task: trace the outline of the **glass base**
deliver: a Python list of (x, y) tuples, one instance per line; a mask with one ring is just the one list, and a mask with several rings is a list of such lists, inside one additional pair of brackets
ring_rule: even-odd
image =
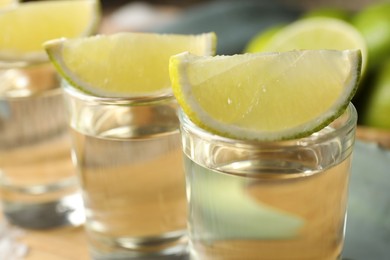
[(188, 260), (190, 259), (188, 254), (186, 253), (182, 253), (171, 255), (173, 254), (164, 255), (166, 254), (146, 255), (138, 255), (120, 254), (104, 254), (104, 255), (94, 252), (91, 253), (93, 260), (128, 260), (132, 259), (143, 260)]
[(79, 226), (85, 223), (85, 218), (81, 194), (77, 193), (61, 198), (60, 200), (41, 203), (27, 203), (4, 201), (2, 203), (3, 213), (10, 223), (28, 229), (46, 229), (64, 226)]
[(187, 238), (186, 233), (181, 231), (179, 232), (174, 232), (156, 237), (138, 238), (105, 239), (103, 246), (101, 243), (104, 241), (100, 241), (100, 250), (96, 249), (97, 245), (92, 244), (91, 255), (94, 260), (123, 260), (127, 259), (148, 260), (189, 260)]

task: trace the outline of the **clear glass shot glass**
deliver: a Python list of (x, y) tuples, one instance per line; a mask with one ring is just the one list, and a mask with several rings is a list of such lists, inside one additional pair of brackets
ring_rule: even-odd
[(186, 216), (187, 212), (184, 175), (177, 109), (177, 103), (173, 96), (168, 96), (133, 98), (104, 98), (85, 94), (64, 81), (64, 86), (67, 106), (69, 111), (74, 163), (76, 167), (82, 189), (86, 214), (86, 232), (89, 240), (91, 256), (95, 259), (181, 259), (187, 255)]
[(76, 176), (71, 159), (71, 152), (69, 135), (62, 90), (60, 87), (57, 75), (50, 62), (38, 61), (23, 61), (11, 63), (6, 61), (0, 61), (0, 194), (2, 211), (8, 221), (13, 224), (26, 228), (35, 229), (44, 229), (65, 226), (78, 226), (84, 223), (84, 215), (82, 201)]
[(190, 259), (199, 260), (221, 259), (225, 260), (250, 259), (275, 260), (308, 259), (334, 260), (341, 259), (344, 236), (348, 188), (357, 117), (354, 107), (350, 104), (344, 114), (323, 129), (305, 138), (275, 142), (248, 141), (223, 137), (208, 132), (194, 125), (183, 112), (179, 114), (184, 155), (188, 203), (189, 207), (188, 218)]

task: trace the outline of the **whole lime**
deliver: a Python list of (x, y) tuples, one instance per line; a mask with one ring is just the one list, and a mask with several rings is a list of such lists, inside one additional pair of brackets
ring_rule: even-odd
[(353, 26), (347, 22), (339, 19), (326, 17), (311, 17), (313, 18), (299, 19), (283, 27), (270, 32), (265, 32), (253, 40), (254, 41), (247, 46), (251, 46), (250, 50), (253, 52), (279, 52), (304, 49), (316, 49), (314, 50), (327, 49), (343, 50), (350, 49), (357, 49), (361, 50), (362, 56), (362, 72), (365, 71), (367, 58), (366, 43), (359, 31)]
[(263, 50), (265, 46), (269, 43), (273, 36), (282, 29), (285, 25), (283, 24), (279, 24), (270, 27), (260, 32), (251, 39), (250, 40), (246, 46), (244, 50), (245, 53), (253, 53), (258, 52)]
[(368, 55), (368, 61), (369, 69), (376, 69), (383, 61), (385, 58), (390, 56), (390, 1), (389, 2), (376, 4), (369, 6), (357, 13), (353, 16), (351, 22), (361, 33), (366, 40)]
[(320, 8), (312, 9), (304, 13), (301, 18), (306, 19), (304, 18), (321, 17), (325, 17), (334, 18), (346, 21), (350, 19), (350, 12), (347, 10), (339, 8), (333, 7), (322, 7)]
[(369, 126), (387, 129), (390, 129), (390, 58), (382, 64), (378, 72), (368, 95), (366, 103), (365, 108), (362, 114), (362, 124)]

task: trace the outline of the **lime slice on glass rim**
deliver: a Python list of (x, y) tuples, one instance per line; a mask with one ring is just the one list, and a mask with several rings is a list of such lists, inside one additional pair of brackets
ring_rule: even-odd
[(0, 10), (4, 8), (6, 8), (13, 7), (19, 3), (19, 1), (17, 0), (0, 0)]
[(13, 8), (7, 8), (0, 12), (0, 26), (1, 30), (0, 45), (0, 59), (4, 62), (16, 62), (32, 60), (37, 61), (47, 61), (48, 57), (43, 48), (42, 44), (47, 41), (54, 38), (65, 37), (71, 38), (91, 35), (97, 28), (100, 18), (100, 6), (98, 0), (58, 0), (56, 1), (23, 2), (17, 5)]
[(347, 22), (339, 19), (327, 17), (312, 17), (298, 20), (286, 26), (274, 33), (270, 39), (264, 44), (257, 47), (252, 45), (250, 52), (267, 52), (274, 51), (281, 52), (295, 50), (306, 50), (310, 49), (315, 50), (329, 49), (340, 50), (344, 50), (359, 49), (362, 54), (362, 71), (364, 74), (367, 63), (367, 49), (366, 42), (362, 35), (357, 29)]
[(216, 36), (213, 32), (196, 35), (161, 34), (153, 33), (146, 33), (127, 32), (108, 35), (98, 35), (76, 39), (58, 39), (47, 42), (44, 46), (52, 62), (61, 76), (73, 86), (86, 93), (102, 97), (135, 97), (155, 95), (172, 94), (172, 90), (168, 71), (169, 59), (172, 55), (186, 51), (201, 55), (214, 55), (216, 46)]
[(357, 50), (303, 50), (274, 53), (259, 53), (228, 56), (201, 57), (186, 52), (171, 57), (170, 64), (170, 73), (174, 94), (184, 112), (193, 123), (213, 133), (228, 137), (243, 139), (267, 141), (291, 139), (306, 136), (324, 127), (343, 113), (351, 100), (356, 90), (361, 72), (361, 52)]

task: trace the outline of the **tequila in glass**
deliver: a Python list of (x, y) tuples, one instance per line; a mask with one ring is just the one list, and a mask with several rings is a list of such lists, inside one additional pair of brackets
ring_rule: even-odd
[(27, 228), (40, 229), (56, 227), (66, 225), (80, 225), (84, 223), (83, 205), (79, 191), (75, 172), (72, 165), (68, 127), (63, 102), (63, 94), (54, 69), (49, 62), (24, 62), (14, 63), (0, 62), (0, 188), (2, 208), (5, 217), (12, 223)]
[(65, 89), (70, 116), (74, 160), (82, 188), (87, 220), (86, 229), (93, 257), (97, 259), (149, 259), (153, 256), (168, 256), (172, 258), (186, 253), (186, 204), (184, 176), (176, 102), (173, 96), (130, 99), (112, 98), (100, 98), (84, 94), (66, 84)]
[(277, 142), (265, 142), (238, 140), (217, 136), (197, 127), (181, 112), (182, 135), (189, 208), (188, 217), (191, 259), (198, 260), (221, 259), (226, 260), (253, 259), (272, 260), (311, 259), (331, 260), (340, 259), (343, 245), (348, 187), (348, 183), (356, 122), (356, 112), (351, 104), (342, 116), (320, 131), (306, 138)]

